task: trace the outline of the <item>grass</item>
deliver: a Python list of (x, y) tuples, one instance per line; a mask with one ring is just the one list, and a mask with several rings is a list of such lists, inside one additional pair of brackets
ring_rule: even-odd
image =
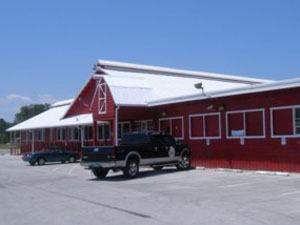
[(0, 144), (0, 155), (8, 153), (10, 153), (10, 144)]

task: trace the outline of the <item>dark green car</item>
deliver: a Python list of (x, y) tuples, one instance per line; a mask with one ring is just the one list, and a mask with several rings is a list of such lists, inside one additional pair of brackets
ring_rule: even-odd
[(59, 149), (54, 149), (54, 148), (46, 151), (40, 152), (27, 153), (22, 157), (23, 161), (28, 162), (29, 162), (29, 164), (33, 166), (34, 165), (37, 163), (39, 165), (44, 165), (45, 163), (52, 162), (59, 162), (64, 163), (68, 161), (69, 163), (73, 163), (77, 161), (80, 157), (81, 156), (77, 153), (70, 151), (66, 151)]

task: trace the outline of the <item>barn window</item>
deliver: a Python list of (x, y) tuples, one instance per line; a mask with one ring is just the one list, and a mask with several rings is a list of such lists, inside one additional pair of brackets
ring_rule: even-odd
[(209, 113), (207, 114), (197, 114), (191, 115), (190, 114), (189, 119), (190, 139), (217, 139), (221, 138), (220, 114), (221, 113)]
[(135, 121), (134, 124), (134, 131), (152, 131), (153, 129), (153, 121), (151, 120), (145, 120), (141, 121)]
[(98, 109), (98, 113), (101, 114), (105, 114), (107, 109), (107, 88), (106, 83), (102, 83), (99, 85), (99, 89), (98, 94), (99, 94)]
[(86, 126), (85, 129), (85, 140), (93, 140), (93, 126)]
[(74, 141), (80, 140), (79, 139), (79, 129), (76, 127), (69, 127), (69, 140)]
[(34, 138), (38, 141), (43, 141), (44, 139), (44, 130), (42, 129), (36, 130), (36, 134), (35, 132), (36, 138)]
[(57, 140), (60, 141), (66, 140), (66, 128), (57, 128), (57, 133), (56, 131), (57, 136)]
[(131, 130), (131, 123), (129, 122), (119, 122), (118, 125), (118, 139), (121, 139), (125, 133), (129, 133)]
[(228, 138), (264, 138), (265, 136), (265, 116), (264, 109), (253, 109), (249, 110), (245, 110), (235, 111), (226, 112), (227, 139)]
[(97, 137), (98, 141), (109, 140), (111, 139), (111, 128), (110, 124), (98, 124), (97, 129)]
[(295, 132), (296, 134), (300, 134), (300, 108), (295, 108)]
[(284, 106), (282, 107), (274, 107), (270, 109), (271, 119), (271, 136), (274, 137), (291, 137), (300, 136), (300, 106)]
[(184, 139), (184, 124), (183, 117), (170, 117), (168, 118), (163, 118), (159, 119), (159, 131), (162, 131), (169, 134), (174, 137), (180, 139)]

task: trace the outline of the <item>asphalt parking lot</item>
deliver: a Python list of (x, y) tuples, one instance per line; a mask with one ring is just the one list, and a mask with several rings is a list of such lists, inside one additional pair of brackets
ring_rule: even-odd
[(88, 171), (81, 168), (79, 164), (54, 164), (42, 166), (31, 166), (21, 161), (20, 157), (12, 156), (0, 156), (0, 223), (8, 225), (42, 224), (73, 224), (131, 224), (181, 224), (228, 224), (232, 225), (269, 224), (276, 225), (291, 224), (300, 225), (300, 174), (293, 174), (286, 176), (260, 175), (251, 171), (242, 173), (221, 171), (213, 169), (200, 170), (196, 169), (182, 172), (172, 168), (158, 172), (148, 169), (143, 170), (138, 178), (133, 180), (127, 180), (119, 173), (110, 173), (106, 179), (98, 180)]

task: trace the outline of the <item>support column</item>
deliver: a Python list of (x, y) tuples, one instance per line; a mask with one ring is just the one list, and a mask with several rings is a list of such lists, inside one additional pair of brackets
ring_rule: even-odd
[(120, 107), (118, 106), (116, 106), (115, 111), (114, 127), (114, 145), (117, 146), (118, 146), (118, 112)]
[(80, 127), (81, 135), (81, 148), (85, 147), (84, 146), (84, 126), (82, 126)]
[(32, 152), (35, 152), (35, 131), (34, 130), (30, 131), (32, 132)]
[(97, 121), (94, 121), (93, 124), (93, 146), (96, 146), (97, 144)]

